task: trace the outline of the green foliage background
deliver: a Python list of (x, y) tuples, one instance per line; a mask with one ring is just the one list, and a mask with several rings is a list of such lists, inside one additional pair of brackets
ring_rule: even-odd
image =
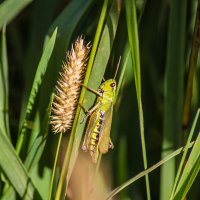
[[(93, 45), (84, 83), (93, 89), (97, 89), (103, 78), (107, 79), (113, 77), (118, 59), (122, 56), (119, 72), (117, 76), (118, 87), (116, 103), (114, 107), (111, 135), (115, 148), (107, 154), (102, 156), (102, 162), (109, 166), (109, 181), (103, 174), (100, 165), (100, 174), (104, 180), (99, 184), (105, 200), (113, 189), (120, 185), (126, 187), (116, 197), (116, 199), (181, 199), (187, 194), (187, 199), (197, 199), (199, 195), (199, 179), (198, 174), (200, 167), (199, 106), (200, 76), (199, 65), (197, 61), (200, 36), (197, 34), (200, 26), (200, 20), (195, 22), (199, 0), (164, 0), (160, 1), (152, 0), (106, 0), (102, 1), (88, 0), (34, 0), (6, 0), (0, 2), (0, 27), (1, 31), (0, 48), (0, 181), (0, 199), (6, 200), (23, 199), (49, 199), (51, 194), (52, 199), (64, 199), (65, 190), (70, 184), (70, 179), (74, 169), (75, 162), (80, 159), (79, 148), (86, 124), (79, 124), (85, 113), (78, 107), (74, 124), (71, 133), (63, 133), (62, 138), (58, 163), (53, 184), (51, 178), (59, 136), (52, 133), (49, 124), (49, 118), (53, 92), (66, 52), (78, 36), (82, 35)], [(156, 163), (167, 156), (177, 152), (175, 150), (187, 144), (192, 149), (181, 156), (182, 150), (178, 150), (177, 157), (172, 156), (169, 161), (161, 161), (161, 168), (156, 169), (150, 174), (144, 170), (143, 178), (127, 187), (124, 183), (136, 175), (140, 172)], [(84, 100), (85, 105), (88, 109), (93, 106), (96, 96), (82, 87), (80, 100)], [(183, 173), (179, 173), (183, 165), (187, 160)], [(190, 120), (183, 123), (184, 116)], [(185, 106), (190, 111), (185, 113)], [(197, 143), (190, 143), (193, 138)], [(190, 83), (194, 84), (186, 90)], [(112, 182), (111, 188), (107, 185)]]

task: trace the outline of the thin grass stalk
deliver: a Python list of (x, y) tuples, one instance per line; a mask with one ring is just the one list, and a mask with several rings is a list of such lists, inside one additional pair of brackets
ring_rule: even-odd
[[(82, 107), (78, 106), (77, 109), (74, 120), (70, 137), (64, 160), (59, 181), (58, 186), (56, 193), (55, 200), (60, 200), (60, 198), (62, 190), (63, 185), (66, 178), (66, 176), (68, 169), (70, 160), (70, 156), (72, 149), (75, 135), (76, 127), (78, 122), (78, 118)], [(92, 68), (92, 67), (96, 53), (102, 30), (105, 19), (108, 4), (108, 0), (104, 0), (104, 1), (100, 17), (96, 32), (92, 48), (88, 64), (86, 74), (85, 76), (83, 85), (87, 85), (89, 80), (90, 75)], [(79, 102), (83, 103), (82, 102), (83, 100), (86, 92), (86, 88), (84, 86), (81, 91)], [(65, 190), (67, 190), (67, 185), (66, 188)]]
[(53, 184), (54, 184), (55, 174), (57, 163), (59, 153), (60, 147), (62, 136), (63, 133), (61, 133), (63, 132), (59, 133), (59, 137), (57, 146), (55, 158), (53, 167), (51, 179), (50, 184), (49, 195), (48, 200), (51, 200), (52, 196)]
[[(144, 169), (148, 168), (147, 167), (147, 162), (146, 149), (144, 131), (144, 122), (142, 105), (141, 92), (141, 86), (140, 67), (140, 60), (139, 47), (138, 30), (137, 21), (136, 8), (135, 1), (131, 3), (129, 1), (125, 1), (126, 9), (127, 24), (129, 40), (133, 66), (135, 82), (137, 97), (138, 107), (139, 113), (140, 133), (142, 148), (143, 161)], [(145, 177), (147, 198), (149, 200), (151, 199), (150, 190), (150, 186), (149, 182), (148, 173)]]
[(188, 151), (189, 148), (193, 147), (193, 146), (195, 143), (195, 141), (191, 142), (190, 142), (188, 146), (185, 146), (178, 149), (169, 155), (164, 158), (154, 165), (143, 171), (138, 174), (124, 183), (113, 190), (106, 199), (106, 200), (110, 200), (117, 194), (125, 188), (127, 187), (136, 181), (145, 176), (159, 167), (164, 164), (171, 159), (175, 157), (181, 153), (187, 151)]

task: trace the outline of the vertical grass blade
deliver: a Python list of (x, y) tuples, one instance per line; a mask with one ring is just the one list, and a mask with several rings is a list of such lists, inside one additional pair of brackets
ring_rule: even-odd
[(0, 126), (2, 129), (3, 133), (5, 133), (9, 138), (10, 136), (9, 125), (8, 106), (8, 98), (9, 100), (8, 91), (9, 84), (8, 81), (8, 65), (7, 56), (6, 37), (6, 27), (4, 26), (2, 30), (2, 32), (0, 44), (1, 44), (0, 51)]
[(32, 111), (35, 100), (42, 82), (44, 76), (47, 69), (49, 60), (51, 56), (54, 46), (56, 38), (57, 32), (57, 28), (56, 28), (50, 39), (47, 43), (44, 50), (40, 61), (38, 66), (34, 80), (30, 94), (26, 110), (25, 118), (23, 124), (19, 133), (19, 137), (17, 142), (16, 149), (17, 153), (19, 154), (20, 151), (23, 143), (24, 137), (26, 133), (28, 126), (28, 120), (30, 120), (30, 116)]
[(0, 155), (0, 166), (3, 172), (6, 176), (21, 198), (28, 200), (37, 199), (41, 199), (41, 198), (35, 187), (32, 182), (24, 166), (19, 158), (16, 153), (12, 145), (8, 140), (4, 133), (3, 133), (1, 129), (0, 130), (0, 144), (1, 148)]
[(9, 23), (21, 10), (29, 4), (32, 0), (17, 0), (19, 1), (13, 0), (5, 0), (4, 2), (0, 4), (0, 29), (5, 25)]
[[(148, 168), (147, 167), (147, 161), (146, 150), (144, 132), (144, 126), (143, 111), (142, 106), (141, 87), (141, 83), (140, 64), (140, 58), (139, 47), (138, 28), (137, 23), (136, 8), (135, 1), (125, 1), (126, 15), (127, 27), (128, 31), (128, 35), (130, 47), (132, 62), (134, 74), (135, 83), (137, 96), (138, 108), (139, 112), (140, 132), (141, 142), (142, 146), (142, 150), (144, 169)], [(151, 199), (150, 192), (150, 188), (148, 174), (145, 177), (146, 185), (147, 199)]]
[[(179, 1), (173, 0), (170, 5), (169, 26), (168, 32), (167, 57), (166, 65), (165, 86), (164, 112), (164, 125), (162, 147), (162, 158), (173, 152), (175, 147), (176, 141), (180, 138), (181, 128), (182, 115), (183, 99), (183, 87), (185, 64), (185, 45), (186, 11), (186, 0), (181, 1), (181, 7)], [(175, 177), (175, 159), (172, 159), (165, 165), (161, 169), (160, 197), (160, 199), (164, 200), (168, 200), (172, 189)]]

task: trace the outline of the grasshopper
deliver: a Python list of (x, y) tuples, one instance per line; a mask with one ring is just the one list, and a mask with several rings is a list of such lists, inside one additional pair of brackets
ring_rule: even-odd
[(112, 118), (114, 101), (115, 101), (116, 84), (116, 80), (115, 80), (119, 66), (121, 58), (121, 56), (118, 62), (115, 74), (113, 79), (110, 79), (105, 81), (99, 86), (98, 91), (88, 88), (91, 91), (97, 94), (98, 96), (94, 107), (93, 107), (89, 110), (84, 118), (86, 118), (90, 116), (83, 142), (82, 147), (83, 151), (89, 151), (90, 154), (94, 163), (96, 163), (98, 159), (100, 153), (104, 154), (108, 152), (109, 148), (113, 149), (114, 147), (110, 137), (110, 133)]

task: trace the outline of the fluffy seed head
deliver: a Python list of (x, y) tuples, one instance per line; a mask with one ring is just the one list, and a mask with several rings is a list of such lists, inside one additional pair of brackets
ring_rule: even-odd
[(78, 37), (74, 44), (72, 46), (71, 50), (67, 52), (66, 58), (66, 62), (63, 63), (62, 71), (60, 72), (60, 76), (57, 82), (56, 89), (56, 93), (54, 97), (52, 108), (52, 114), (50, 122), (52, 126), (53, 133), (63, 132), (63, 133), (70, 129), (72, 126), (73, 121), (78, 102), (80, 93), (81, 85), (83, 82), (83, 80), (86, 69), (88, 59), (88, 55), (90, 50), (90, 45), (85, 43), (84, 39), (82, 37)]

